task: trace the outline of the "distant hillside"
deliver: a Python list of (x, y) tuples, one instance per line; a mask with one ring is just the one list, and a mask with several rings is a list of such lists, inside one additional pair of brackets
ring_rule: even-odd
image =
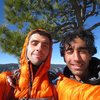
[(8, 71), (6, 70), (11, 71), (15, 69), (18, 69), (18, 67), (19, 69), (18, 64), (12, 63), (8, 64), (0, 64), (0, 72), (6, 71)]
[(51, 66), (50, 70), (55, 70), (57, 72), (62, 72), (65, 66), (64, 64), (51, 64)]
[[(14, 63), (9, 63), (11, 64), (0, 64), (0, 73), (4, 71), (8, 71), (6, 70), (11, 71), (19, 68), (18, 64)], [(66, 66), (62, 64), (51, 64), (51, 66), (50, 70), (52, 70), (58, 72), (58, 71), (62, 72), (64, 67)]]

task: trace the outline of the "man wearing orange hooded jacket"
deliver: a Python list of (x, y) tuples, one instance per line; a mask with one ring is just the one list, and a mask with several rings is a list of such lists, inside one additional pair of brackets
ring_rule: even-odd
[[(41, 98), (47, 100), (57, 100), (57, 94), (55, 88), (49, 81), (48, 75), (48, 71), (50, 67), (50, 63), (52, 50), (52, 42), (51, 35), (46, 31), (42, 29), (37, 29), (35, 30), (31, 30), (33, 31), (29, 32), (25, 40), (25, 43), (24, 43), (20, 59), (20, 69), (14, 73), (12, 72), (4, 72), (0, 74), (0, 100), (7, 100), (26, 99)], [(16, 74), (17, 72), (17, 76)], [(10, 83), (12, 84), (9, 84)]]

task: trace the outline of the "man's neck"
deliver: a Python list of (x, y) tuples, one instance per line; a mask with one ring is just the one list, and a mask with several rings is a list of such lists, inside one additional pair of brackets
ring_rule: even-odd
[(78, 81), (86, 80), (89, 75), (89, 71), (88, 70), (83, 74), (85, 75), (79, 76), (75, 75), (75, 79)]
[(32, 69), (33, 71), (34, 76), (35, 75), (40, 66), (34, 65), (33, 65)]

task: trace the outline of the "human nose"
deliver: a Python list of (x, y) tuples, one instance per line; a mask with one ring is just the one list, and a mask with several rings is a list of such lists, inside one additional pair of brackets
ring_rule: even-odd
[(79, 61), (81, 57), (80, 56), (79, 52), (78, 51), (74, 51), (73, 55), (73, 59), (76, 61)]
[(36, 49), (37, 51), (42, 50), (42, 44), (38, 44), (36, 47)]

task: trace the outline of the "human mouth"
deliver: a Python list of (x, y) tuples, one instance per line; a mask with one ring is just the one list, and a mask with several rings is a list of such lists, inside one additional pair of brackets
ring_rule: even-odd
[(82, 64), (73, 64), (71, 65), (73, 69), (78, 70), (82, 68), (82, 66), (81, 68)]
[(41, 57), (42, 56), (36, 54), (33, 56), (37, 57)]

